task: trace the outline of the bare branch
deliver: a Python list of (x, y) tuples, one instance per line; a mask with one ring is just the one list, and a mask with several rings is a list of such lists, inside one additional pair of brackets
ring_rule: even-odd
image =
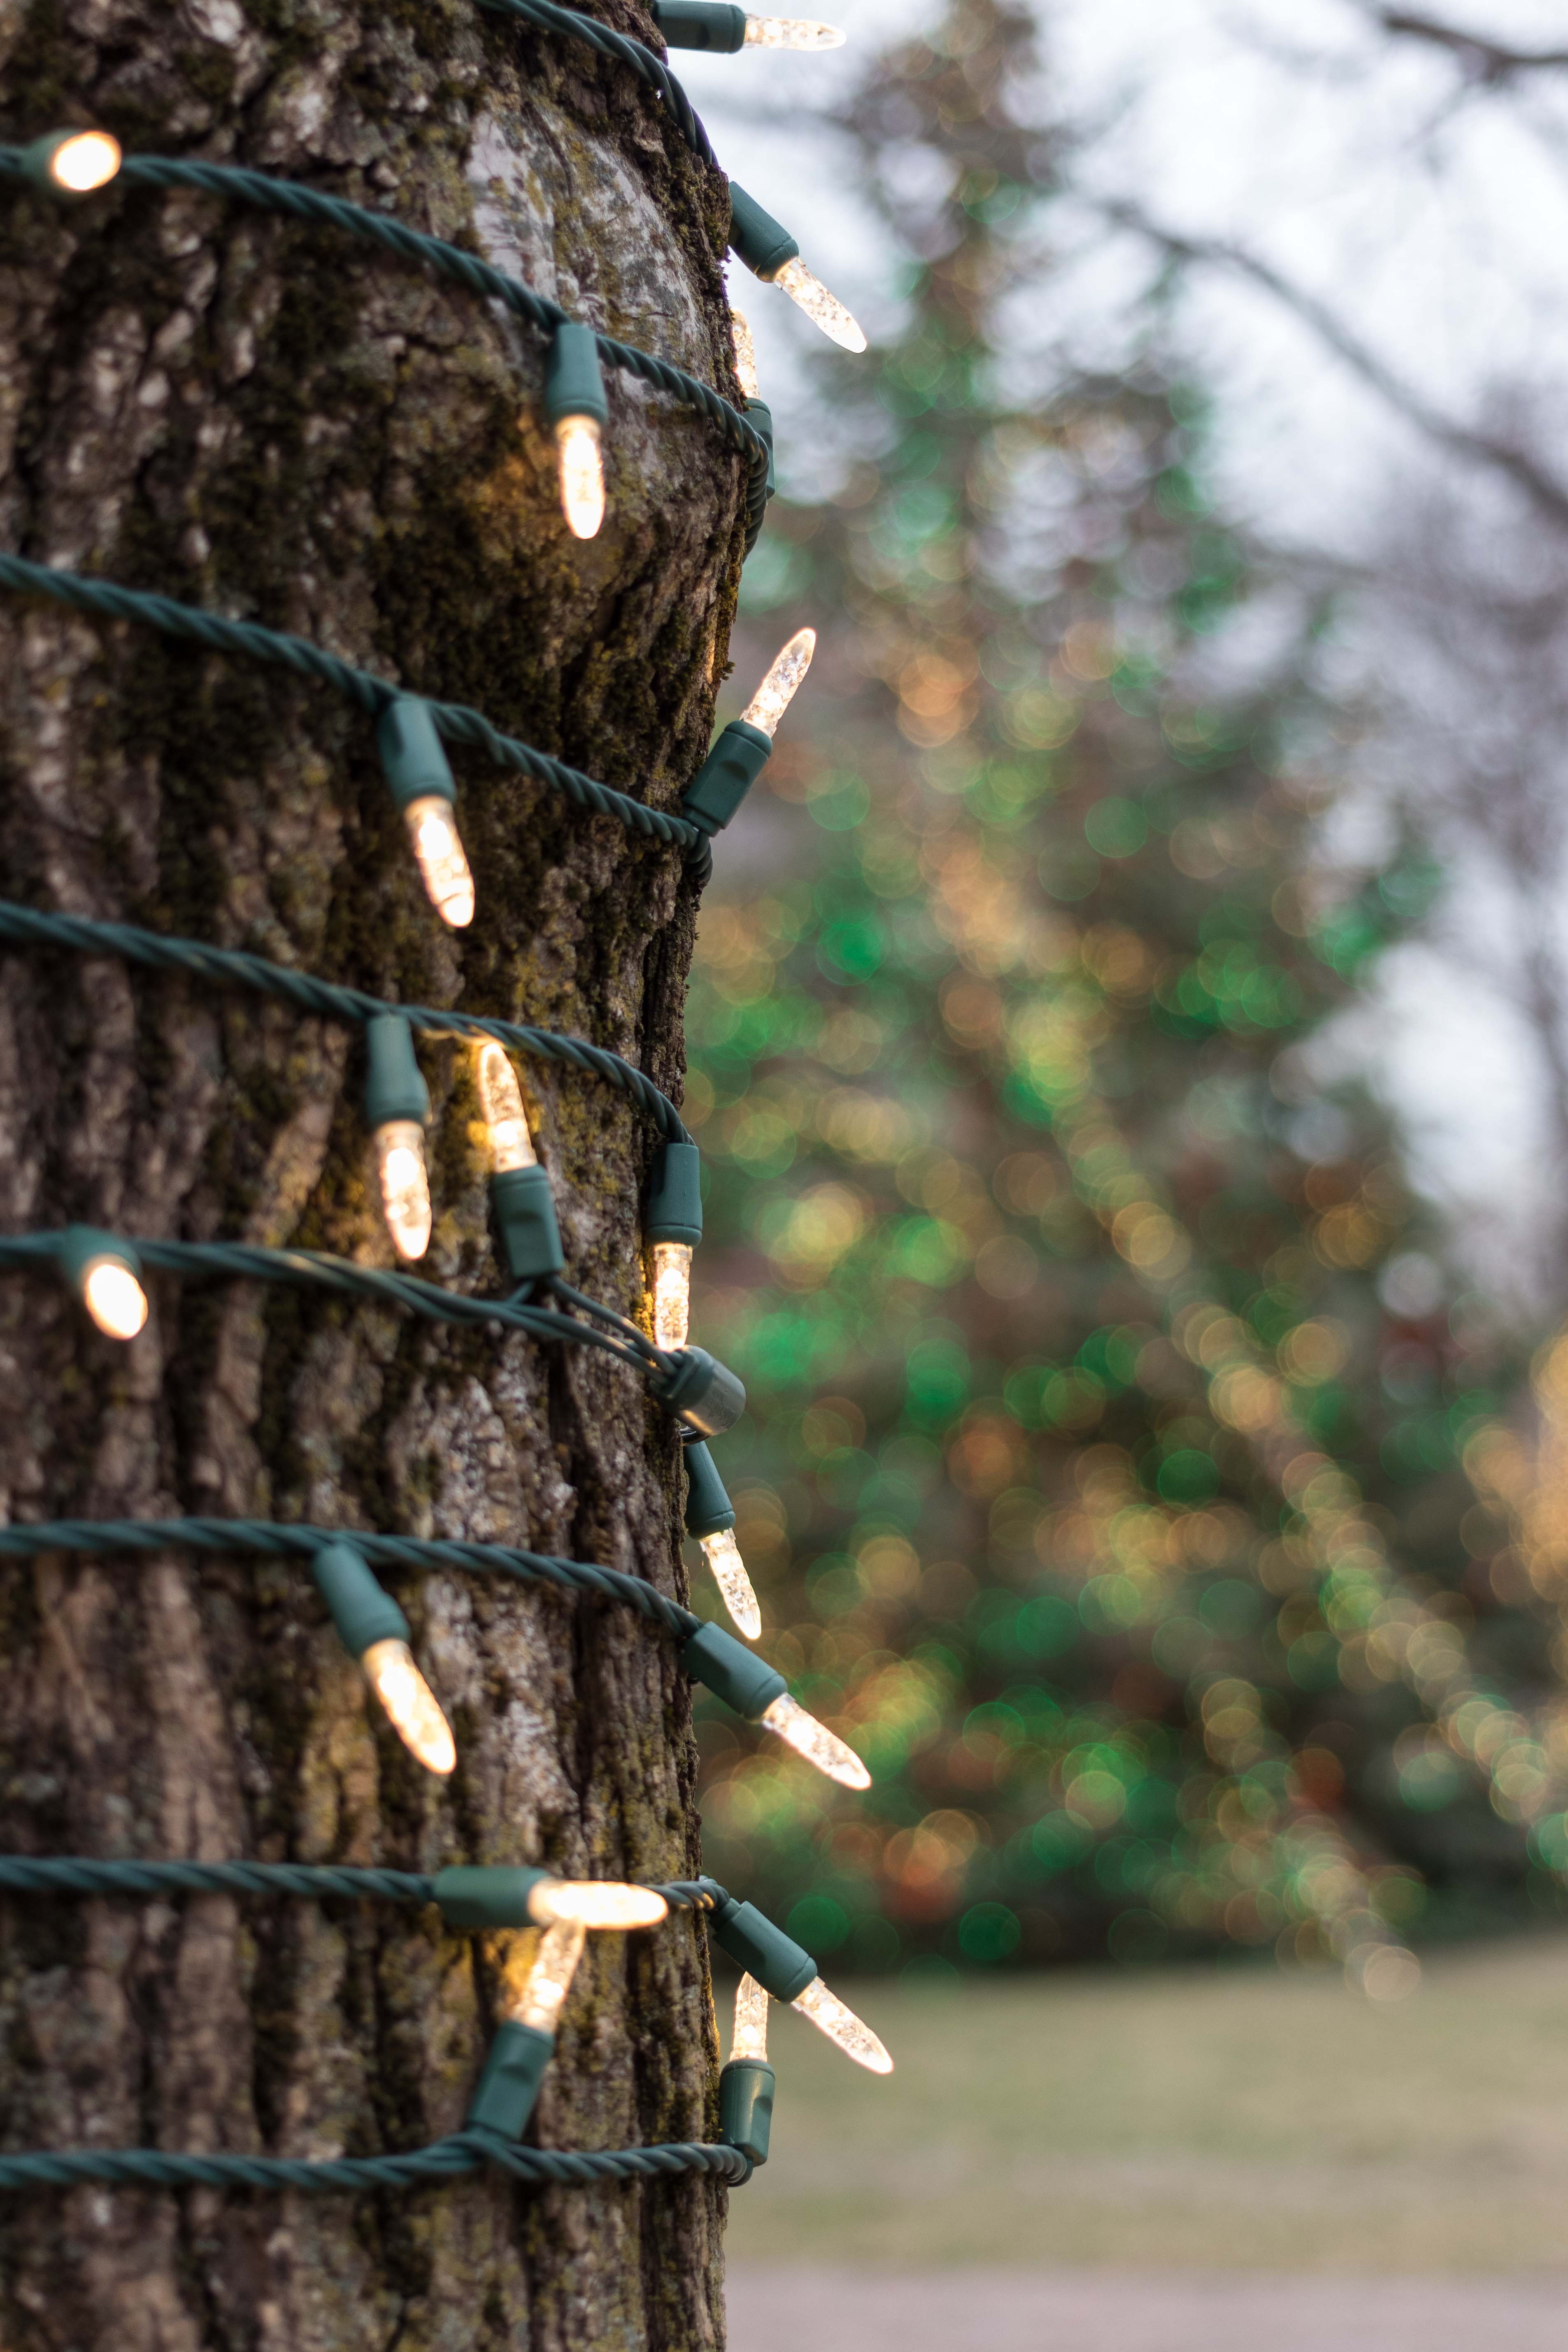
[(1525, 453), (1444, 415), (1394, 372), (1319, 299), (1288, 279), (1263, 259), (1224, 239), (1181, 235), (1160, 226), (1131, 203), (1109, 202), (1099, 206), (1105, 215), (1143, 236), (1172, 258), (1226, 268), (1262, 287), (1312, 329), (1321, 341), (1390, 405), (1438, 445), (1510, 477), (1555, 524), (1568, 528), (1568, 488), (1550, 476)]
[(1416, 38), (1452, 53), (1469, 80), (1496, 84), (1504, 82), (1521, 73), (1568, 68), (1568, 49), (1536, 51), (1518, 50), (1492, 37), (1444, 24), (1412, 12), (1384, 8), (1377, 13), (1377, 22), (1391, 34)]

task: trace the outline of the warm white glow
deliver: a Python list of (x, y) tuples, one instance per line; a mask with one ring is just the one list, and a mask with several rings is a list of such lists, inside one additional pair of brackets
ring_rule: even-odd
[(493, 1170), (497, 1174), (537, 1164), (518, 1080), (507, 1053), (493, 1040), (483, 1046), (479, 1058), (478, 1082), (489, 1136)]
[(627, 1930), (658, 1924), (668, 1915), (666, 1899), (650, 1888), (613, 1882), (572, 1882), (547, 1880), (536, 1883), (529, 1897), (529, 1916), (540, 1926), (576, 1925), (593, 1930)]
[(785, 1694), (773, 1700), (760, 1717), (761, 1724), (782, 1738), (804, 1759), (841, 1785), (857, 1790), (869, 1787), (872, 1778), (863, 1763), (846, 1744)]
[(893, 2071), (893, 2062), (878, 2037), (817, 1978), (790, 2004), (811, 2021), (856, 2063), (876, 2074), (887, 2074)]
[(563, 417), (554, 427), (563, 510), (569, 528), (579, 540), (590, 540), (597, 534), (603, 520), (605, 503), (600, 427), (595, 419), (579, 415)]
[(149, 1307), (144, 1291), (131, 1268), (112, 1258), (100, 1258), (89, 1264), (83, 1280), (84, 1303), (99, 1328), (108, 1336), (126, 1341), (137, 1335), (146, 1322)]
[(73, 194), (85, 194), (103, 186), (119, 173), (122, 155), (119, 142), (110, 134), (95, 131), (79, 133), (64, 142), (49, 160), (48, 168), (51, 176), (61, 188)]
[(735, 368), (742, 395), (748, 399), (760, 397), (760, 390), (753, 339), (748, 320), (741, 310), (731, 308), (731, 318)]
[(768, 1993), (755, 1979), (749, 1974), (742, 1976), (737, 1988), (731, 2060), (750, 2060), (765, 2063), (767, 2058)]
[(416, 860), (429, 898), (444, 920), (452, 928), (465, 928), (473, 919), (476, 897), (470, 871), (457, 831), (450, 803), (439, 795), (426, 795), (411, 801), (404, 812)]
[(453, 1771), (456, 1760), (455, 1744), (448, 1724), (405, 1642), (389, 1638), (372, 1643), (361, 1659), (362, 1667), (395, 1731), (416, 1759), (431, 1772), (443, 1777)]
[(427, 1247), (433, 1224), (423, 1129), (416, 1120), (390, 1120), (375, 1130), (375, 1140), (382, 1202), (386, 1223), (398, 1255), (410, 1262), (421, 1258)]
[(743, 46), (801, 51), (825, 51), (843, 46), (847, 37), (845, 32), (829, 25), (814, 20), (787, 17), (746, 16)]
[(808, 627), (797, 632), (778, 653), (742, 716), (744, 721), (772, 738), (779, 722), (810, 668), (816, 640), (816, 631)]
[(553, 2036), (559, 2017), (584, 1945), (587, 1930), (581, 1922), (555, 1923), (545, 1928), (514, 2014), (518, 2022)]
[(862, 352), (868, 347), (865, 333), (847, 309), (817, 279), (797, 257), (787, 261), (772, 278), (834, 342), (849, 352)]
[(663, 1241), (650, 1244), (653, 1337), (660, 1349), (678, 1349), (686, 1347), (689, 1339), (690, 1276), (693, 1251), (689, 1244)]
[(738, 1630), (749, 1639), (755, 1640), (762, 1632), (762, 1619), (757, 1598), (731, 1530), (722, 1530), (701, 1537), (699, 1541), (730, 1614)]

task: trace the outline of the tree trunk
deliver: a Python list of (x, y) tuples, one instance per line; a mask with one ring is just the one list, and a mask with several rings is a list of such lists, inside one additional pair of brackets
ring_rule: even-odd
[[(566, 534), (542, 404), (543, 340), (477, 299), (343, 236), (213, 199), (121, 186), (68, 209), (0, 186), (1, 546), (300, 635), (669, 807), (705, 746), (741, 556), (742, 465), (704, 420), (608, 369), (608, 519), (591, 543)], [(5, 1850), (387, 1864), (542, 1862), (567, 1875), (687, 1875), (699, 1861), (686, 1689), (668, 1639), (631, 1613), (500, 1580), (435, 1573), (398, 1588), (459, 1749), (445, 1783), (403, 1751), (336, 1639), (306, 1568), (174, 1552), (151, 1559), (60, 1557), (5, 1571)], [(426, 901), (362, 711), (285, 673), (0, 596), (5, 897), (248, 949), (379, 994), (578, 1031), (674, 1084), (693, 904), (678, 850), (643, 842), (469, 753), (454, 760), (479, 907), (470, 930), (445, 932)], [(101, 1336), (50, 1276), (3, 1281), (3, 1513), (13, 1520), (213, 1513), (496, 1540), (606, 1562), (680, 1591), (673, 1425), (611, 1361), (261, 1285), (149, 1282), (151, 1319), (129, 1347)], [(673, 360), (736, 400), (721, 278), (728, 199), (626, 69), (471, 7), (35, 0), (0, 18), (5, 138), (94, 121), (142, 152), (195, 154), (307, 182), (477, 249), (603, 330)], [(446, 1935), (433, 1913), (200, 1897), (172, 1903), (0, 1899), (0, 1991), (10, 2069), (4, 2144), (330, 2155), (420, 2146), (460, 2126), (518, 1941)], [(701, 2179), (519, 2192), (483, 2175), (446, 2187), (351, 2199), (86, 2189), (4, 2200), (6, 2352), (718, 2345), (721, 2187)], [(0, 1027), (0, 1218), (12, 1233), (86, 1222), (136, 1235), (301, 1244), (392, 1266), (361, 1105), (363, 1037), (268, 1000), (60, 954), (6, 954)], [(685, 1915), (637, 1937), (590, 1937), (537, 2115), (543, 2145), (581, 2148), (712, 2136), (713, 2029), (701, 1929)], [(623, 1097), (573, 1069), (518, 1063), (578, 1284), (640, 1312), (639, 1198), (656, 1137)], [(500, 1296), (471, 1050), (424, 1040), (436, 1231), (422, 1275)], [(652, 40), (631, 0), (599, 0), (605, 18)]]

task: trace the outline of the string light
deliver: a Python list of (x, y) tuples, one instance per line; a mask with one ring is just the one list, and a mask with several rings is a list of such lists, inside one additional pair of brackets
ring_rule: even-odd
[(29, 179), (49, 194), (68, 198), (79, 197), (100, 189), (118, 174), (122, 160), (121, 145), (110, 134), (96, 130), (55, 132), (32, 143), (23, 152), (22, 165)]
[(871, 1786), (871, 1775), (860, 1759), (839, 1738), (785, 1693), (773, 1700), (758, 1720), (802, 1758), (836, 1782), (849, 1789), (863, 1790)]
[(804, 18), (751, 16), (731, 0), (653, 0), (652, 13), (667, 47), (732, 54), (747, 47), (778, 50), (825, 51), (843, 46), (847, 35), (829, 25)]
[(789, 17), (761, 17), (747, 16), (745, 25), (744, 46), (789, 50), (819, 52), (837, 48), (846, 44), (846, 32), (820, 21)]
[(135, 1250), (121, 1238), (81, 1225), (66, 1229), (57, 1245), (57, 1257), (63, 1276), (77, 1293), (98, 1328), (107, 1336), (122, 1341), (134, 1338), (146, 1323), (150, 1306), (141, 1280), (142, 1266)]
[[(726, 1895), (710, 1912), (711, 1933), (721, 1948), (752, 1979), (763, 1995), (786, 2002), (826, 2034), (846, 2055), (868, 2071), (883, 2074), (892, 2072), (892, 2060), (877, 2035), (826, 1986), (810, 1954), (752, 1906)], [(743, 1981), (736, 2010), (737, 2054), (759, 2061), (765, 2057), (765, 2019), (756, 2019), (756, 1992), (746, 1993)], [(759, 2049), (742, 2052), (738, 2048), (743, 2013), (750, 2040), (761, 2040)]]
[(775, 730), (810, 667), (816, 640), (816, 630), (806, 627), (797, 632), (777, 654), (742, 717), (726, 724), (683, 796), (680, 807), (705, 833), (713, 834), (728, 825), (771, 755)]
[(733, 1535), (736, 1514), (706, 1444), (694, 1439), (682, 1449), (688, 1481), (685, 1517), (686, 1531), (699, 1542), (731, 1619), (746, 1637), (754, 1641), (762, 1633), (761, 1609)]
[(514, 1280), (531, 1284), (563, 1272), (565, 1261), (550, 1176), (537, 1162), (520, 1087), (509, 1056), (499, 1044), (488, 1040), (480, 1048), (478, 1059), (478, 1084), (488, 1129), (492, 1164), (490, 1192), (506, 1261)]
[(868, 349), (867, 337), (848, 310), (800, 260), (798, 245), (786, 230), (736, 183), (731, 181), (731, 247), (759, 278), (779, 286), (830, 339), (847, 351), (858, 353)]
[(455, 1745), (447, 1721), (412, 1655), (409, 1625), (400, 1608), (380, 1585), (362, 1554), (349, 1542), (335, 1542), (317, 1551), (312, 1560), (313, 1573), (346, 1651), (356, 1659), (399, 1738), (425, 1768), (440, 1778), (449, 1775), (457, 1763)]
[(387, 782), (404, 816), (424, 885), (433, 906), (450, 928), (464, 928), (472, 920), (476, 900), (472, 877), (454, 819), (455, 782), (428, 704), (416, 698), (400, 695), (386, 705), (378, 722), (377, 739)]
[(741, 1715), (784, 1739), (801, 1758), (842, 1785), (858, 1790), (870, 1786), (870, 1774), (855, 1753), (790, 1696), (784, 1677), (716, 1624), (703, 1624), (685, 1641), (680, 1654), (686, 1670)]
[(544, 410), (555, 438), (563, 509), (569, 528), (579, 540), (592, 540), (601, 528), (605, 504), (601, 436), (609, 413), (594, 331), (584, 325), (568, 321), (555, 329), (546, 369)]
[(771, 742), (783, 716), (809, 669), (817, 638), (815, 629), (805, 626), (793, 636), (775, 657), (742, 716), (742, 722), (766, 735)]
[(736, 1990), (731, 2059), (765, 2062), (767, 2057), (768, 1992), (750, 1973), (742, 1974)]
[(650, 1318), (656, 1345), (671, 1350), (686, 1348), (689, 1335), (689, 1288), (693, 1251), (702, 1234), (700, 1152), (690, 1141), (663, 1145), (654, 1165), (644, 1218)]
[(690, 1278), (693, 1255), (691, 1245), (679, 1242), (657, 1241), (649, 1245), (652, 1334), (658, 1347), (671, 1349), (685, 1348), (689, 1336)]
[(425, 1129), (429, 1115), (429, 1097), (416, 1057), (411, 1025), (395, 1013), (374, 1015), (366, 1024), (367, 1072), (363, 1111), (374, 1142), (384, 1214), (396, 1252), (406, 1261), (418, 1260), (427, 1249), (432, 1227), (432, 1211), (425, 1149)]

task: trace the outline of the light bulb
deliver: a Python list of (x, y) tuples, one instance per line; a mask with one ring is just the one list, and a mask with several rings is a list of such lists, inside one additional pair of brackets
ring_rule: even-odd
[(498, 1174), (537, 1164), (518, 1080), (507, 1053), (493, 1040), (483, 1046), (479, 1058), (478, 1081), (487, 1123), (494, 1172)]
[(433, 1773), (445, 1777), (454, 1769), (456, 1759), (455, 1741), (446, 1718), (405, 1642), (391, 1637), (372, 1643), (361, 1657), (361, 1665), (395, 1731), (417, 1760)]
[(850, 352), (863, 352), (868, 347), (868, 338), (851, 313), (796, 257), (785, 262), (772, 277), (771, 282), (781, 288), (835, 343)]
[(761, 396), (753, 339), (748, 320), (739, 309), (731, 308), (731, 332), (735, 368), (742, 395), (749, 400)]
[(742, 716), (742, 720), (772, 738), (777, 726), (810, 667), (816, 640), (816, 631), (808, 627), (797, 632), (778, 653)]
[(474, 885), (448, 801), (433, 793), (411, 800), (404, 811), (415, 854), (428, 897), (444, 921), (453, 928), (465, 928), (472, 919), (475, 908)]
[(827, 1989), (821, 1977), (815, 1979), (790, 2005), (809, 2020), (854, 2062), (874, 2073), (886, 2074), (893, 2071), (893, 2062), (878, 2037)]
[(515, 2011), (517, 2021), (552, 2036), (585, 1942), (587, 1929), (581, 1921), (553, 1923), (545, 1928)]
[(826, 51), (845, 45), (846, 32), (819, 21), (788, 17), (761, 17), (746, 16), (742, 46), (800, 51)]
[(735, 1625), (748, 1639), (756, 1640), (763, 1628), (758, 1601), (731, 1530), (725, 1529), (700, 1537), (700, 1546), (712, 1572), (723, 1601)]
[(763, 1987), (749, 1973), (740, 1979), (736, 1995), (731, 2061), (746, 2060), (765, 2063), (767, 2058), (767, 2030), (769, 1996)]
[(119, 173), (122, 155), (119, 142), (109, 133), (89, 130), (65, 140), (49, 157), (48, 172), (60, 189), (78, 194), (89, 193), (104, 185)]
[(596, 419), (577, 414), (562, 417), (554, 427), (563, 510), (570, 530), (581, 541), (596, 536), (603, 520), (605, 503), (600, 427)]
[(546, 1880), (536, 1883), (527, 1898), (530, 1916), (541, 1927), (579, 1926), (586, 1929), (627, 1930), (657, 1924), (668, 1916), (668, 1902), (652, 1888), (611, 1882), (574, 1882)]
[(687, 1346), (689, 1331), (689, 1288), (693, 1250), (689, 1244), (658, 1240), (650, 1245), (653, 1334), (656, 1345), (664, 1349), (679, 1349)]
[(773, 1732), (803, 1758), (840, 1785), (858, 1790), (870, 1786), (872, 1778), (865, 1766), (848, 1747), (785, 1693), (771, 1702), (759, 1719), (763, 1727)]
[(384, 1214), (398, 1255), (410, 1261), (421, 1258), (427, 1247), (433, 1224), (423, 1128), (415, 1120), (395, 1119), (383, 1124), (374, 1133)]
[(147, 1320), (149, 1304), (140, 1282), (129, 1267), (112, 1258), (101, 1258), (90, 1264), (83, 1276), (83, 1300), (99, 1328), (108, 1336), (127, 1341), (138, 1334)]

